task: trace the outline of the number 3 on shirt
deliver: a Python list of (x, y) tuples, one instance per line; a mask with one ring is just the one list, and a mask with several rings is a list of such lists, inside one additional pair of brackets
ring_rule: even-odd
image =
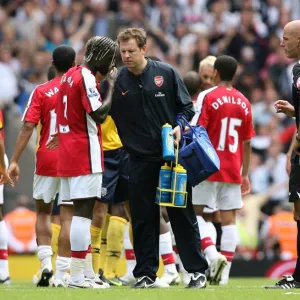
[(225, 145), (227, 136), (227, 131), (228, 119), (229, 121), (229, 130), (228, 135), (233, 138), (233, 144), (229, 144), (229, 151), (233, 153), (237, 152), (238, 147), (238, 143), (239, 139), (238, 132), (236, 129), (237, 126), (241, 126), (242, 122), (242, 120), (235, 118), (230, 118), (226, 117), (221, 120), (221, 129), (219, 142), (217, 150), (222, 151), (226, 150), (225, 149)]

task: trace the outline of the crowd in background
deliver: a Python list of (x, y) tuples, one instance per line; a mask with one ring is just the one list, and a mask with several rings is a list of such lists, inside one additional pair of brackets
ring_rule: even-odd
[[(272, 219), (267, 216), (284, 212), (291, 216), (291, 227), (296, 226), (292, 221), (292, 213), (288, 204), (288, 175), (285, 170), (287, 149), (295, 129), (294, 121), (282, 115), (277, 115), (273, 105), (276, 100), (281, 99), (291, 100), (291, 73), (294, 62), (288, 59), (280, 46), (283, 26), (291, 20), (300, 19), (300, 0), (139, 0), (0, 0), (0, 107), (4, 109), (16, 105), (21, 116), (30, 94), (36, 86), (46, 81), (48, 68), (51, 62), (51, 52), (61, 44), (71, 45), (76, 51), (78, 64), (82, 63), (85, 43), (93, 35), (108, 36), (115, 39), (118, 31), (126, 27), (143, 27), (148, 31), (147, 55), (157, 57), (175, 67), (182, 76), (191, 70), (198, 71), (199, 61), (209, 55), (229, 54), (233, 56), (240, 62), (234, 85), (252, 102), (253, 119), (257, 136), (252, 140), (253, 152), (250, 176), (252, 187), (251, 195), (247, 197), (244, 209), (239, 212), (238, 223), (241, 238), (239, 250), (242, 257), (259, 257), (258, 253), (271, 258), (278, 255), (284, 258), (283, 251), (278, 251), (278, 241), (276, 231), (270, 224)], [(273, 243), (266, 241), (271, 229), (275, 231)], [(255, 223), (250, 230), (247, 224), (249, 220)], [(252, 219), (254, 209), (256, 213)]]

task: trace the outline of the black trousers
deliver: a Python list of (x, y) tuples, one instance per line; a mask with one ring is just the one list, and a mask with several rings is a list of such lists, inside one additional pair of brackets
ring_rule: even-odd
[[(159, 173), (162, 163), (150, 161), (138, 160), (131, 157), (129, 164), (129, 195), (132, 221), (134, 244), (134, 250), (137, 263), (133, 273), (136, 278), (147, 276), (155, 280), (159, 265), (159, 248), (160, 208), (155, 202), (156, 188), (158, 184)], [(167, 209), (172, 228), (174, 233), (178, 251), (185, 269), (190, 273), (199, 272), (204, 273), (208, 266), (207, 262), (201, 252), (201, 243), (197, 220), (190, 196), (186, 208), (174, 208), (168, 207)]]

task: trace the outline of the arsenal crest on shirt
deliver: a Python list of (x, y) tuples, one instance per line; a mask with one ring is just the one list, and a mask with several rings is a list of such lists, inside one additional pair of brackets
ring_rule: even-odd
[(163, 76), (155, 76), (154, 79), (154, 83), (159, 87), (161, 87), (163, 84), (164, 80)]

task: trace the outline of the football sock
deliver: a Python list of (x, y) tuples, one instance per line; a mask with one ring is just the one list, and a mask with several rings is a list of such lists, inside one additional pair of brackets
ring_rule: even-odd
[(218, 253), (214, 244), (211, 238), (210, 228), (205, 221), (202, 216), (197, 216), (197, 219), (200, 233), (201, 241), (201, 246), (202, 250), (210, 262), (218, 258)]
[(58, 253), (58, 239), (61, 227), (60, 225), (53, 223), (51, 224), (52, 228), (52, 231), (51, 246), (53, 254), (52, 259), (52, 265), (56, 265), (56, 261)]
[(109, 222), (111, 215), (107, 213), (106, 215), (104, 227), (103, 226), (101, 237), (100, 255), (100, 257), (99, 268), (103, 270), (104, 272), (105, 263), (106, 259), (107, 241), (107, 232), (109, 224)]
[(100, 265), (100, 252), (101, 236), (101, 232), (102, 232), (101, 228), (91, 225), (90, 231), (91, 237), (92, 256), (92, 259), (93, 269), (95, 273), (98, 273)]
[(73, 216), (71, 226), (70, 232), (71, 254), (71, 259), (70, 274), (71, 280), (75, 283), (80, 283), (84, 281), (84, 276), (85, 260), (91, 240), (90, 235), (91, 220), (83, 217)]
[(297, 221), (297, 252), (297, 258), (296, 267), (293, 274), (293, 278), (297, 281), (300, 282), (300, 221)]
[(0, 223), (0, 279), (5, 279), (9, 276), (8, 259), (8, 234), (6, 224), (4, 220), (3, 219)]
[(226, 257), (227, 261), (227, 265), (226, 265), (222, 274), (222, 279), (220, 280), (228, 280), (231, 266), (238, 241), (238, 234), (236, 225), (228, 225), (226, 226), (222, 226), (221, 248), (221, 254), (222, 254)]
[(215, 227), (212, 222), (206, 222), (206, 226), (212, 241), (215, 246), (216, 244), (217, 236), (217, 232)]
[(56, 269), (55, 278), (64, 281), (64, 277), (66, 273), (70, 268), (70, 264), (71, 258), (69, 257), (65, 257), (57, 256), (56, 261)]
[(84, 269), (84, 276), (91, 279), (95, 278), (95, 273), (93, 269), (93, 263), (92, 256), (91, 245), (89, 245), (85, 260)]
[(167, 232), (163, 234), (160, 234), (159, 241), (159, 249), (160, 253), (164, 266), (165, 271), (167, 271), (171, 273), (177, 273), (176, 267), (175, 264), (175, 258), (173, 253), (172, 244), (172, 240), (170, 232)]
[(52, 263), (51, 258), (53, 254), (52, 250), (50, 245), (39, 245), (37, 249), (37, 253), (39, 260), (40, 260), (42, 269), (44, 269), (44, 267), (46, 267), (50, 270), (52, 270)]
[(120, 258), (123, 248), (124, 231), (126, 226), (127, 220), (123, 218), (115, 216), (111, 216), (110, 219), (107, 234), (107, 243), (106, 260), (104, 270), (104, 274), (106, 278), (111, 279), (116, 277), (116, 272), (117, 264)]

